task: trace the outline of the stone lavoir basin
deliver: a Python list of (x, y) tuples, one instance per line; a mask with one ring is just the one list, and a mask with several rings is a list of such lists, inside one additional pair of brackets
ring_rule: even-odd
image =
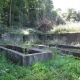
[(74, 57), (78, 57), (80, 60), (80, 46), (71, 45), (61, 44), (60, 45), (56, 45), (56, 46), (59, 51), (60, 49), (62, 53), (65, 54), (73, 55)]
[[(18, 64), (25, 66), (29, 66), (35, 63), (36, 62), (40, 62), (48, 60), (51, 60), (53, 56), (51, 51), (48, 51), (36, 48), (32, 48), (27, 51), (27, 48), (23, 48), (18, 46), (8, 45), (4, 45), (6, 46), (0, 46), (0, 51), (4, 51), (5, 53), (6, 58), (7, 58), (12, 61), (16, 63), (20, 63)], [(24, 54), (25, 51), (26, 54)]]
[(58, 50), (60, 50), (60, 54), (63, 55), (72, 55), (76, 58), (80, 59), (80, 46), (75, 45), (63, 44), (48, 44), (49, 47), (53, 47), (57, 49)]

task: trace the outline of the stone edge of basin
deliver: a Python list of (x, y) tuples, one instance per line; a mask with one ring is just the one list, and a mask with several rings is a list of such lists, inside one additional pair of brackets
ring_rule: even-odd
[[(29, 66), (35, 63), (36, 62), (40, 62), (48, 60), (51, 60), (53, 57), (52, 51), (46, 51), (41, 49), (33, 48), (29, 49), (33, 51), (34, 51), (33, 54), (24, 54), (17, 51), (16, 51), (9, 49), (8, 49), (4, 47), (0, 46), (0, 51), (4, 51), (5, 52), (5, 56), (12, 61), (16, 63), (20, 63), (18, 64), (25, 66)], [(36, 50), (38, 52), (35, 53)]]

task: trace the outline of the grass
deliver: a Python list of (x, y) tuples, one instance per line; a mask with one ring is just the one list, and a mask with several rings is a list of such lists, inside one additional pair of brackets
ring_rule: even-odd
[(13, 35), (26, 35), (27, 36), (31, 34), (38, 34), (36, 35), (40, 34), (44, 34), (42, 32), (36, 29), (30, 28), (20, 28), (16, 29), (17, 30), (13, 29), (8, 32)]
[(58, 33), (56, 34), (65, 33), (80, 33), (80, 22), (76, 22), (72, 23), (66, 23), (65, 25), (61, 25), (53, 27), (53, 29), (52, 29), (46, 33), (50, 34), (54, 34)]
[(67, 43), (66, 42), (66, 41), (62, 39), (58, 39), (56, 38), (53, 40), (46, 40), (45, 43), (50, 44), (69, 44)]
[(52, 50), (55, 54), (54, 53), (54, 58), (52, 60), (39, 63), (40, 62), (36, 62), (34, 65), (26, 67), (22, 66), (18, 65), (20, 64), (15, 64), (5, 58), (4, 53), (5, 52), (0, 52), (0, 80), (80, 80), (80, 61), (73, 58), (73, 56), (63, 56), (59, 55), (60, 51), (56, 51), (56, 50), (52, 48)]

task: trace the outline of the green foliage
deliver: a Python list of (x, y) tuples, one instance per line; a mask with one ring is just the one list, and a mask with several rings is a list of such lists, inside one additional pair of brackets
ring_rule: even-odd
[[(50, 16), (48, 13), (51, 13), (51, 11), (53, 8), (53, 4), (51, 0), (33, 0), (35, 1), (29, 0), (18, 0), (20, 1), (16, 0), (17, 1), (11, 0), (3, 0), (5, 1), (1, 0), (0, 5), (0, 23), (3, 24), (7, 25), (8, 26), (15, 26), (16, 25), (20, 27), (24, 26), (31, 27), (37, 27), (38, 26), (38, 22), (42, 20), (43, 16), (43, 12), (44, 12), (47, 14), (43, 17)], [(23, 23), (26, 22), (26, 25)], [(37, 23), (38, 18), (39, 20)]]
[(46, 43), (51, 44), (66, 44), (66, 41), (64, 40), (55, 38), (54, 40), (46, 40), (45, 45)]
[(64, 14), (62, 15), (65, 19), (65, 21), (72, 21), (73, 22), (78, 21), (79, 23), (80, 19), (80, 11), (78, 11), (73, 8), (68, 8), (66, 13), (62, 13)]
[(9, 28), (7, 26), (3, 25), (1, 26), (0, 27), (0, 34), (4, 33), (9, 31)]
[(42, 34), (44, 33), (36, 29), (32, 29), (30, 28), (28, 29), (31, 34), (35, 34), (40, 35), (38, 34)]
[(36, 40), (30, 42), (29, 40), (28, 44), (43, 44), (43, 41), (38, 39)]
[(7, 42), (6, 40), (6, 42), (2, 40), (0, 40), (0, 45), (5, 45), (10, 43), (11, 42)]
[(37, 62), (33, 65), (29, 67), (24, 67), (17, 64), (15, 64), (6, 59), (4, 55), (4, 52), (0, 52), (0, 80), (33, 80), (31, 79), (36, 80), (79, 80), (80, 78), (80, 60), (77, 60), (72, 57), (74, 56), (63, 56), (59, 55), (60, 51), (58, 51), (52, 48), (51, 51), (52, 49), (53, 53), (56, 53), (52, 56), (54, 57), (52, 60), (39, 63), (40, 62)]
[(23, 27), (23, 29), (19, 28), (18, 29), (14, 29), (11, 31), (9, 31), (10, 34), (15, 35), (26, 35), (33, 34), (40, 35), (38, 34), (42, 34), (44, 33), (36, 29), (28, 28), (24, 29)]

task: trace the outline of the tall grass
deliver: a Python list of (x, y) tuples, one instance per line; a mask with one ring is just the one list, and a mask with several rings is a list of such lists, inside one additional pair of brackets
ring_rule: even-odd
[(47, 32), (47, 33), (51, 34), (58, 33), (79, 33), (80, 31), (80, 22), (73, 22), (75, 23), (71, 22), (69, 23), (64, 24), (66, 25), (61, 25), (53, 27), (54, 28)]
[(56, 51), (58, 50), (52, 48), (51, 50), (53, 51), (54, 55), (52, 60), (39, 63), (40, 62), (36, 62), (34, 65), (27, 67), (20, 66), (19, 64), (15, 64), (6, 59), (4, 55), (4, 52), (0, 52), (0, 80), (80, 80), (80, 61), (75, 59), (71, 56), (63, 56), (59, 55), (60, 51)]

